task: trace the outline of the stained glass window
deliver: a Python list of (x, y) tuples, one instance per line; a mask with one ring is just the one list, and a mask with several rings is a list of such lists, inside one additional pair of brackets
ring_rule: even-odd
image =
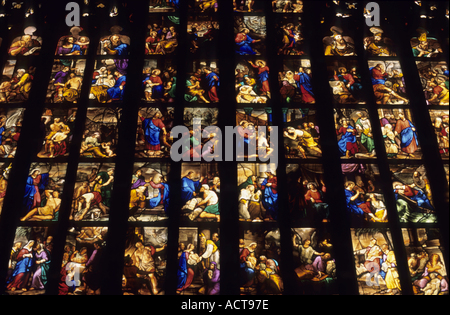
[(4, 1), (0, 3), (0, 236), (0, 291), (5, 295), (168, 295), (167, 310), (194, 307), (192, 303), (207, 296), (265, 297), (271, 310), (277, 309), (273, 295), (283, 295), (298, 306), (297, 295), (448, 295), (449, 110), (448, 61), (448, 4), (434, 1), (266, 1), (222, 0), (74, 1), (80, 6), (80, 19), (68, 26), (66, 4), (56, 0)]

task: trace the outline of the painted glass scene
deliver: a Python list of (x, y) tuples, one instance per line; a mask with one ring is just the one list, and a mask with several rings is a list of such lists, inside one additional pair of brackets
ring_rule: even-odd
[(298, 293), (302, 295), (324, 295), (337, 294), (337, 284), (336, 265), (333, 244), (330, 239), (330, 235), (325, 229), (307, 228), (291, 228), (294, 261), (295, 265), (296, 282)]
[(74, 194), (72, 199), (71, 210), (69, 220), (78, 221), (109, 221), (109, 210), (111, 206), (111, 201), (114, 183), (115, 164), (111, 163), (80, 163), (78, 167), (76, 180), (74, 188)]
[(150, 0), (149, 7), (149, 12), (152, 13), (160, 13), (158, 12), (165, 13), (171, 13), (176, 12), (179, 8), (179, 4), (180, 0), (168, 0), (164, 1), (158, 0)]
[(90, 43), (90, 38), (79, 34), (83, 31), (83, 28), (75, 26), (70, 29), (71, 35), (64, 36), (60, 38), (58, 42), (57, 47), (55, 54), (61, 56), (87, 56)]
[(449, 72), (447, 64), (445, 61), (416, 61), (416, 63), (423, 89), (427, 104), (428, 105), (449, 105)]
[(375, 164), (342, 164), (341, 167), (344, 178), (345, 197), (347, 210), (352, 222), (359, 225), (365, 222), (388, 222), (387, 215), (387, 209), (380, 183), (380, 172), (378, 166)]
[(67, 164), (63, 163), (38, 163), (34, 162), (31, 165), (28, 177), (27, 178), (23, 197), (23, 201), (20, 221), (58, 221), (59, 217), (61, 202), (66, 174)]
[(390, 170), (392, 175), (393, 189), (396, 202), (396, 206), (400, 222), (423, 223), (437, 223), (436, 209), (433, 204), (433, 198), (427, 173), (423, 165), (390, 165)]
[(422, 153), (417, 136), (417, 132), (414, 124), (412, 121), (412, 117), (411, 112), (407, 109), (378, 109), (378, 116), (382, 130), (387, 157), (394, 159), (422, 159)]
[(148, 36), (146, 39), (145, 48), (145, 55), (159, 55), (174, 54), (178, 45), (178, 33), (177, 29), (180, 22), (178, 17), (172, 16), (165, 17), (157, 18), (153, 17), (150, 22), (148, 26), (149, 31)]
[(280, 232), (278, 229), (267, 230), (260, 228), (244, 229), (240, 228), (239, 251), (240, 270), (239, 272), (240, 294), (248, 296), (253, 295), (281, 295), (284, 291), (284, 285), (279, 264), (281, 255)]
[(431, 120), (436, 136), (440, 154), (443, 159), (449, 159), (449, 110), (429, 110)]
[(235, 40), (235, 50), (237, 55), (260, 55), (265, 53), (266, 48), (265, 44), (266, 32), (266, 22), (264, 16), (235, 16), (234, 20)]
[(144, 62), (143, 76), (142, 83), (143, 95), (142, 100), (149, 102), (171, 103), (175, 101), (176, 78), (177, 71), (175, 66), (172, 61), (173, 60), (165, 59), (163, 63), (159, 60), (153, 59), (146, 59)]
[(371, 122), (367, 110), (362, 108), (360, 109), (350, 109), (335, 109), (335, 126), (339, 150), (342, 158), (348, 159), (351, 158), (374, 158), (376, 155), (375, 145)]
[(86, 60), (78, 60), (62, 59), (60, 60), (55, 60), (52, 70), (51, 76), (47, 90), (46, 102), (53, 103), (62, 103), (64, 102), (77, 103), (80, 97), (84, 74), (86, 64)]
[(105, 249), (108, 232), (108, 227), (88, 226), (83, 227), (72, 227), (67, 232), (61, 269), (61, 279), (58, 288), (58, 295), (101, 295), (101, 290), (102, 268), (104, 268), (104, 262), (103, 253)]
[(276, 166), (271, 164), (245, 163), (240, 163), (237, 170), (238, 180), (237, 179), (238, 186), (239, 198), (238, 202), (239, 220), (249, 222), (261, 222), (265, 221), (272, 222), (277, 220), (279, 215), (278, 198), (278, 191), (276, 171)]
[(327, 65), (330, 89), (331, 89), (333, 97), (333, 101), (338, 104), (365, 104), (363, 91), (362, 78), (358, 69), (358, 64), (357, 60), (340, 60), (338, 61), (327, 61)]
[(449, 281), (447, 272), (445, 266), (443, 254), (443, 249), (441, 241), (442, 237), (439, 229), (433, 228), (425, 228), (409, 229), (402, 229), (403, 238), (408, 258), (408, 267), (411, 278), (413, 291), (415, 295), (425, 295), (430, 296), (445, 295), (449, 295)]
[(330, 29), (331, 34), (323, 38), (323, 44), (325, 56), (356, 56), (355, 45), (353, 38), (348, 35), (344, 30), (337, 26), (332, 26)]
[(87, 115), (80, 153), (82, 157), (93, 158), (112, 158), (116, 156), (116, 150), (118, 138), (118, 132), (117, 128), (120, 121), (121, 112), (119, 109), (111, 108), (87, 108)]
[(187, 25), (187, 29), (189, 45), (190, 52), (194, 54), (205, 58), (210, 57), (208, 58), (214, 57), (217, 53), (219, 38), (219, 22), (211, 17), (206, 18), (206, 17), (193, 16), (189, 18)]
[(220, 176), (217, 163), (183, 163), (181, 171), (181, 202), (182, 206), (181, 211), (181, 216), (183, 221), (193, 222), (220, 222)]
[(73, 135), (77, 110), (74, 108), (69, 109), (51, 108), (46, 108), (41, 118), (41, 145), (39, 149), (39, 153), (36, 155), (40, 158), (56, 158), (62, 156), (69, 156), (69, 150)]
[(4, 201), (4, 197), (5, 199), (9, 178), (9, 174), (12, 167), (12, 163), (0, 163), (0, 217), (2, 212)]
[(236, 122), (237, 130), (236, 137), (237, 141), (236, 148), (236, 156), (241, 159), (244, 158), (254, 162), (258, 158), (263, 161), (267, 161), (273, 153), (275, 149), (270, 140), (272, 113), (271, 108), (259, 109), (255, 109), (248, 107), (236, 110)]
[(395, 104), (408, 104), (409, 100), (407, 99), (405, 81), (400, 65), (400, 62), (396, 60), (390, 60), (386, 61), (380, 60), (369, 60), (368, 62), (375, 100), (376, 104), (384, 105)]
[(235, 69), (235, 79), (236, 101), (238, 103), (267, 103), (270, 98), (269, 73), (269, 68), (265, 60), (259, 59), (254, 61), (251, 60), (238, 62), (238, 63)]
[(272, 0), (272, 6), (273, 12), (280, 13), (302, 13), (303, 11), (303, 1), (301, 0)]
[(21, 59), (19, 60), (7, 60), (3, 70), (0, 86), (0, 103), (11, 103), (24, 102), (28, 100), (32, 87), (36, 68), (33, 64), (33, 61), (28, 59)]
[(25, 110), (24, 108), (9, 108), (11, 109), (0, 108), (0, 135), (1, 133), (0, 142), (0, 157), (5, 158), (14, 158), (22, 129), (22, 125), (23, 117)]
[(133, 169), (129, 208), (129, 221), (137, 221), (154, 222), (164, 220), (168, 218), (170, 188), (168, 182), (169, 181), (170, 165), (165, 163), (135, 163)]
[(189, 9), (194, 12), (198, 14), (204, 13), (209, 14), (217, 13), (219, 7), (218, 0), (191, 0), (189, 3)]
[(283, 132), (285, 153), (286, 158), (317, 158), (322, 156), (322, 152), (320, 142), (320, 131), (319, 127), (316, 123), (316, 115), (317, 111), (315, 109), (305, 108), (299, 108), (297, 109), (288, 109), (284, 112), (285, 124), (284, 134)]
[(120, 34), (124, 29), (120, 26), (117, 25), (110, 28), (111, 34), (100, 38), (100, 42), (97, 51), (97, 55), (104, 55), (121, 57), (125, 57), (129, 55), (130, 43), (130, 37)]
[(170, 151), (173, 140), (170, 136), (170, 131), (173, 126), (174, 116), (174, 107), (164, 108), (148, 108), (144, 107), (139, 109), (138, 115), (136, 141), (136, 147), (135, 156), (142, 158), (161, 158), (170, 156)]
[(370, 36), (364, 38), (364, 48), (369, 56), (377, 56), (381, 57), (396, 56), (395, 45), (393, 41), (388, 37), (385, 36), (382, 28), (378, 27), (370, 27), (369, 30), (371, 34)]
[(42, 47), (42, 38), (38, 36), (32, 35), (36, 32), (37, 28), (33, 26), (28, 26), (30, 27), (25, 28), (24, 33), (21, 37), (18, 37), (13, 40), (8, 52), (10, 56), (26, 56), (24, 57), (30, 56), (39, 55)]
[(50, 263), (52, 259), (53, 243), (53, 238), (56, 232), (55, 229), (44, 227), (30, 227), (20, 226), (16, 229), (9, 262), (8, 267), (5, 292), (8, 295), (41, 295), (45, 294), (48, 281), (48, 272), (50, 267)]
[(124, 266), (122, 280), (122, 289), (123, 295), (165, 295), (164, 289), (166, 273), (167, 259), (167, 254), (168, 232), (167, 228), (157, 227), (129, 227), (127, 231), (126, 240), (126, 246), (124, 256)]
[(296, 56), (307, 55), (307, 45), (303, 33), (301, 18), (297, 17), (292, 17), (282, 16), (277, 19), (276, 30), (277, 28), (277, 35), (278, 55), (286, 55)]
[(95, 100), (100, 103), (108, 103), (122, 101), (125, 92), (127, 75), (128, 59), (102, 59), (96, 61), (93, 76), (89, 98), (91, 100)]
[(357, 229), (351, 229), (353, 252), (355, 261), (355, 268), (360, 295), (402, 295), (399, 277), (397, 269), (397, 264), (392, 242), (392, 237), (389, 229), (377, 228), (359, 228)]
[(421, 57), (434, 58), (442, 55), (443, 51), (440, 44), (437, 39), (431, 35), (429, 35), (429, 31), (422, 27), (420, 27), (416, 30), (418, 35), (414, 37), (410, 40), (412, 51), (414, 57)]
[(193, 62), (189, 72), (187, 74), (186, 87), (186, 91), (184, 96), (184, 100), (189, 103), (193, 102), (206, 103), (218, 103), (219, 99), (218, 95), (220, 87), (220, 71), (216, 61), (199, 60)]
[(280, 92), (283, 101), (287, 103), (293, 103), (314, 104), (315, 102), (314, 93), (311, 80), (312, 76), (310, 59), (301, 59), (295, 60), (284, 61), (283, 70), (278, 73)]
[(322, 164), (287, 164), (286, 168), (288, 195), (289, 218), (296, 224), (314, 225), (315, 226), (323, 222), (330, 222), (330, 208), (327, 199), (327, 191), (324, 179), (324, 172)]
[(179, 267), (177, 273), (177, 295), (203, 295), (212, 296), (220, 294), (220, 234), (219, 229), (191, 227), (182, 227), (179, 229), (178, 252), (178, 257)]

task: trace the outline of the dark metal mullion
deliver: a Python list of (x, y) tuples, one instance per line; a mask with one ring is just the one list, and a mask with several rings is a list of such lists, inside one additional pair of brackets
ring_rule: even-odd
[[(449, 244), (449, 222), (448, 209), (449, 205), (444, 196), (448, 193), (448, 187), (443, 165), (434, 131), (431, 124), (429, 113), (429, 109), (426, 104), (425, 98), (417, 69), (416, 62), (420, 58), (414, 58), (412, 52), (410, 42), (410, 38), (416, 35), (410, 35), (413, 31), (409, 22), (407, 28), (400, 24), (401, 20), (398, 20), (394, 13), (386, 7), (383, 11), (388, 12), (390, 20), (395, 22), (395, 40), (398, 44), (399, 55), (405, 79), (405, 83), (410, 102), (410, 108), (417, 131), (417, 135), (423, 155), (422, 159), (419, 163), (425, 165), (432, 192), (434, 206), (436, 210), (438, 221), (436, 225), (430, 224), (430, 227), (439, 227), (442, 236), (441, 241), (444, 248), (448, 249)], [(407, 3), (399, 2), (399, 9), (404, 12), (408, 12)], [(446, 267), (448, 268), (449, 261), (448, 250), (443, 252)], [(437, 60), (441, 60), (441, 58), (433, 58)]]
[[(237, 189), (237, 161), (223, 161), (218, 163), (221, 183), (220, 205), (221, 213), (220, 231), (221, 243), (220, 253), (221, 265), (221, 295), (239, 295), (239, 250), (239, 217), (237, 207), (238, 196)], [(219, 34), (218, 51), (221, 87), (219, 91), (219, 118), (218, 125), (222, 133), (222, 139), (221, 143), (222, 151), (222, 158), (225, 158), (226, 150), (235, 150), (234, 141), (232, 148), (226, 147), (225, 130), (226, 126), (234, 127), (236, 120), (236, 106), (234, 81), (235, 82), (234, 70), (236, 66), (236, 59), (234, 47), (234, 18), (232, 2), (227, 0), (219, 0)]]
[[(178, 257), (178, 248), (181, 210), (182, 206), (180, 195), (181, 195), (181, 181), (182, 175), (181, 173), (182, 161), (177, 162), (171, 159), (170, 164), (170, 176), (171, 180), (170, 193), (170, 198), (168, 228), (169, 233), (168, 238), (168, 247), (165, 292), (166, 295), (176, 295), (177, 283), (177, 272), (179, 264)], [(180, 2), (178, 12), (180, 18), (180, 22), (178, 30), (178, 46), (176, 52), (176, 69), (177, 73), (176, 78), (177, 85), (175, 90), (174, 115), (174, 121), (173, 126), (183, 126), (184, 103), (184, 98), (187, 78), (186, 73), (188, 69), (185, 56), (190, 55), (187, 31), (188, 7), (188, 2)], [(174, 138), (174, 141), (181, 141), (180, 138)]]
[[(80, 147), (84, 130), (87, 106), (89, 96), (96, 53), (96, 48), (94, 43), (97, 43), (99, 37), (96, 33), (95, 23), (92, 23), (94, 18), (89, 18), (83, 17), (80, 24), (87, 25), (87, 35), (92, 43), (88, 49), (88, 54), (82, 58), (86, 61), (82, 86), (78, 103), (74, 104), (63, 104), (69, 108), (74, 107), (77, 111), (73, 136), (70, 146), (69, 155), (67, 159), (67, 167), (65, 180), (65, 184), (59, 215), (58, 225), (54, 237), (54, 244), (49, 274), (49, 278), (46, 293), (48, 295), (58, 295), (58, 288), (61, 278), (60, 274), (68, 228), (74, 223), (69, 222), (69, 216), (72, 210), (72, 204), (78, 168), (78, 164), (80, 156)], [(63, 20), (59, 19), (58, 27), (69, 30)], [(58, 55), (53, 57), (57, 59)]]
[[(278, 150), (277, 180), (278, 204), (278, 227), (280, 231), (280, 248), (281, 252), (280, 270), (283, 281), (284, 290), (283, 294), (288, 295), (292, 295), (296, 290), (296, 275), (294, 272), (295, 267), (293, 263), (293, 257), (288, 199), (288, 193), (286, 169), (287, 160), (285, 155), (283, 129), (284, 129), (283, 110), (283, 104), (279, 88), (278, 75), (283, 63), (283, 55), (277, 55), (278, 45), (269, 45), (269, 39), (278, 40), (275, 27), (276, 23), (276, 16), (281, 14), (273, 12), (271, 1), (266, 1), (265, 4), (267, 34), (266, 35), (266, 57), (268, 66), (270, 70), (269, 82), (271, 93), (270, 105), (272, 109), (273, 121), (273, 126), (278, 129), (278, 137), (272, 141), (277, 144)], [(302, 17), (307, 15), (302, 13)], [(293, 15), (298, 17), (298, 14)]]
[[(128, 226), (130, 191), (130, 180), (132, 175), (136, 141), (136, 119), (141, 93), (141, 76), (143, 64), (145, 37), (145, 28), (133, 21), (145, 21), (146, 3), (128, 3), (128, 8), (118, 7), (119, 17), (113, 18), (111, 25), (119, 25), (128, 31), (131, 43), (127, 73), (127, 83), (123, 101), (119, 105), (121, 109), (121, 115), (118, 130), (119, 134), (117, 148), (117, 155), (114, 162), (115, 166), (114, 180), (109, 217), (108, 235), (102, 258), (104, 262), (108, 262), (102, 272), (101, 295), (122, 295), (122, 279), (124, 264), (124, 255)], [(128, 21), (131, 12), (133, 12), (132, 18)]]
[[(36, 156), (38, 144), (41, 140), (37, 131), (40, 127), (40, 119), (42, 112), (50, 74), (53, 62), (54, 52), (55, 35), (51, 30), (52, 22), (45, 24), (42, 16), (38, 16), (40, 10), (35, 10), (38, 12), (33, 15), (33, 19), (25, 19), (23, 23), (24, 28), (34, 21), (37, 28), (35, 35), (41, 35), (43, 42), (42, 48), (38, 56), (28, 56), (40, 64), (35, 64), (36, 70), (28, 101), (23, 103), (26, 109), (24, 114), (23, 125), (20, 138), (18, 142), (16, 154), (14, 161), (14, 166), (11, 171), (4, 203), (0, 225), (0, 237), (2, 241), (0, 245), (0, 290), (4, 291), (4, 285), (10, 252), (14, 239), (15, 230), (19, 223), (19, 216), (20, 212), (16, 209), (22, 209), (23, 199), (23, 194), (25, 190), (25, 185), (29, 170), (32, 160), (37, 160)], [(47, 20), (55, 21), (56, 16), (50, 14)]]
[(324, 48), (321, 39), (329, 33), (329, 29), (326, 29), (321, 22), (321, 17), (320, 13), (324, 11), (326, 7), (326, 1), (315, 1), (311, 3), (310, 39), (319, 39), (310, 41), (311, 56), (314, 56), (311, 61), (312, 75), (312, 83), (314, 87), (322, 87), (330, 92), (318, 93), (316, 96), (316, 107), (319, 114), (317, 120), (320, 127), (322, 150), (322, 158), (324, 173), (324, 180), (327, 186), (327, 198), (330, 208), (330, 233), (333, 239), (334, 252), (336, 257), (336, 270), (339, 294), (344, 295), (357, 295), (358, 291), (350, 229), (349, 217), (346, 208), (346, 203), (343, 191), (343, 177), (341, 169), (341, 161), (337, 143), (334, 119), (332, 107), (333, 99), (330, 91), (327, 70), (326, 61), (332, 58), (324, 56)]
[[(403, 241), (402, 232), (396, 208), (396, 203), (392, 188), (392, 180), (381, 128), (380, 127), (378, 117), (378, 107), (375, 101), (370, 74), (368, 62), (369, 59), (382, 60), (384, 61), (393, 59), (397, 60), (397, 58), (391, 57), (370, 57), (363, 48), (362, 44), (368, 27), (365, 22), (363, 14), (363, 8), (362, 6), (357, 9), (357, 24), (362, 26), (356, 34), (355, 39), (360, 69), (360, 73), (362, 77), (366, 104), (365, 107), (368, 111), (372, 127), (372, 133), (376, 148), (376, 161), (367, 160), (367, 164), (373, 164), (378, 165), (380, 176), (380, 182), (383, 184), (382, 189), (384, 200), (388, 210), (388, 222), (385, 224), (375, 223), (370, 226), (387, 226), (392, 236), (393, 248), (396, 255), (397, 266), (407, 266), (407, 259)], [(412, 295), (411, 283), (408, 268), (398, 268), (401, 286), (403, 295)], [(390, 31), (385, 31), (389, 28), (382, 24), (381, 26), (387, 34), (389, 34), (385, 36), (389, 37)], [(386, 23), (383, 14), (386, 11), (382, 10), (381, 23)], [(396, 106), (389, 105), (393, 107), (398, 107)]]

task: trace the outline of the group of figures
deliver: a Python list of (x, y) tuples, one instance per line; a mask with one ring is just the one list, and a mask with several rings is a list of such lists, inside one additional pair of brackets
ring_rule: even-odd
[(176, 29), (175, 24), (168, 27), (158, 25), (158, 23), (155, 23), (148, 26), (149, 30), (149, 35), (146, 39), (145, 50), (145, 55), (162, 55), (169, 54), (173, 53), (178, 45), (178, 33)]
[[(146, 220), (158, 220), (158, 218), (167, 218), (168, 214), (170, 188), (168, 184), (167, 171), (162, 169), (164, 167), (157, 164), (153, 165), (140, 164), (134, 166), (138, 168), (136, 169), (132, 177), (132, 180), (129, 209), (130, 207), (130, 221), (139, 220), (139, 221)], [(150, 217), (156, 215), (156, 219)], [(145, 218), (147, 216), (150, 218)]]
[(395, 110), (379, 109), (379, 119), (381, 126), (386, 152), (388, 158), (410, 159), (420, 157), (422, 153), (419, 144), (416, 129), (411, 120), (410, 113), (408, 110)]
[(279, 264), (281, 251), (280, 247), (279, 230), (274, 230), (270, 231), (245, 231), (243, 237), (239, 241), (239, 252), (240, 270), (239, 274), (240, 290), (240, 295), (281, 295), (284, 291), (284, 285)]
[(46, 228), (31, 228), (19, 227), (16, 231), (16, 235), (14, 243), (11, 250), (6, 281), (6, 293), (10, 295), (27, 294), (39, 294), (43, 292), (48, 281), (48, 271), (50, 267), (50, 263), (52, 258), (53, 244), (53, 236), (47, 234)]
[(424, 92), (426, 100), (428, 105), (449, 105), (449, 71), (446, 62), (438, 62), (420, 61), (416, 62), (418, 69), (420, 78)]
[(167, 262), (166, 258), (167, 256), (166, 252), (168, 232), (166, 228), (134, 227), (130, 227), (127, 231), (124, 264), (122, 280), (122, 291), (124, 295), (164, 295), (165, 274), (165, 270)]
[(218, 171), (211, 171), (205, 176), (198, 177), (198, 172), (189, 169), (187, 172), (181, 179), (181, 193), (182, 215), (190, 221), (220, 222), (220, 209), (219, 205), (220, 193), (220, 179)]
[(205, 67), (197, 68), (192, 74), (188, 74), (188, 78), (186, 81), (186, 88), (184, 98), (186, 102), (213, 103), (219, 103), (219, 97), (218, 95), (220, 87), (220, 81), (219, 70), (216, 66), (215, 68), (211, 67), (203, 66)]
[(28, 63), (23, 62), (19, 62), (19, 63), (15, 60), (8, 60), (3, 70), (2, 78), (0, 84), (0, 103), (24, 102), (24, 101), (28, 100), (31, 90), (33, 82), (36, 69), (34, 66), (28, 65)]
[(302, 294), (307, 294), (312, 291), (323, 294), (331, 294), (336, 291), (335, 285), (336, 275), (336, 265), (333, 250), (333, 245), (328, 235), (317, 235), (322, 232), (315, 229), (305, 228), (292, 229), (292, 242), (294, 258), (297, 268), (294, 270), (296, 274), (299, 289)]
[(235, 72), (235, 88), (237, 93), (236, 98), (237, 103), (266, 103), (271, 96), (269, 82), (269, 68), (264, 60), (256, 60), (255, 62), (251, 61), (246, 61), (238, 63)]
[(446, 111), (430, 110), (430, 116), (432, 120), (432, 124), (436, 135), (440, 153), (442, 157), (449, 158), (449, 112), (447, 109)]
[(42, 134), (41, 137), (42, 145), (37, 156), (43, 158), (55, 158), (61, 156), (67, 156), (69, 152), (69, 146), (71, 142), (75, 125), (76, 114), (77, 112), (74, 108), (67, 111), (62, 111), (58, 109), (54, 109), (46, 108), (41, 119), (41, 130)]
[(90, 164), (80, 163), (78, 170), (76, 183), (74, 189), (74, 194), (72, 199), (71, 210), (69, 220), (80, 221), (92, 221), (107, 220), (109, 214), (109, 210), (111, 206), (112, 191), (114, 183), (114, 164), (106, 163), (98, 163)]
[(356, 272), (360, 294), (365, 295), (401, 295), (402, 293), (395, 254), (392, 244), (391, 236), (389, 231), (385, 229), (352, 229), (352, 238)]
[(303, 165), (293, 164), (288, 164), (286, 167), (288, 194), (288, 206), (290, 219), (295, 223), (304, 222), (313, 223), (330, 222), (330, 210), (327, 201), (327, 189), (323, 179), (323, 168), (321, 164), (307, 164)]
[(283, 134), (284, 138), (284, 144), (286, 156), (291, 157), (299, 157), (305, 159), (309, 157), (318, 157), (322, 156), (322, 152), (319, 141), (320, 137), (320, 132), (318, 127), (311, 121), (305, 121), (297, 126), (288, 126)]
[[(254, 222), (275, 221), (278, 219), (278, 191), (277, 178), (275, 170), (267, 169), (262, 177), (257, 176), (258, 173), (256, 172), (246, 178), (243, 183), (241, 177), (238, 178), (239, 186), (238, 184), (239, 200), (238, 208), (239, 212), (239, 220), (242, 221)], [(241, 165), (244, 169), (244, 173), (250, 172), (245, 168), (250, 168), (251, 166)]]
[(153, 60), (148, 60), (148, 65), (144, 66), (143, 74), (142, 87), (144, 94), (142, 99), (148, 102), (157, 102), (170, 103), (174, 102), (175, 97), (176, 83), (176, 76), (177, 72), (172, 65), (167, 65), (165, 69), (161, 70), (157, 65), (153, 64)]
[(312, 79), (312, 73), (310, 68), (310, 64), (309, 60), (302, 60), (301, 65), (297, 68), (293, 69), (289, 69), (283, 72), (279, 72), (279, 76), (280, 92), (282, 98), (286, 103), (297, 102), (308, 104), (314, 104), (315, 102), (314, 92), (312, 88), (311, 77)]
[(443, 260), (441, 244), (441, 232), (437, 229), (429, 228), (423, 228), (419, 229), (402, 229), (405, 241), (405, 245), (408, 257), (408, 267), (411, 278), (413, 291), (415, 295), (449, 295), (449, 280)]
[[(179, 262), (177, 274), (177, 294), (182, 295), (220, 295), (220, 240), (219, 233), (212, 233), (208, 230), (204, 231), (197, 235), (192, 235), (197, 232), (197, 228), (190, 229), (188, 228), (180, 228), (180, 234), (188, 241), (180, 241), (178, 249), (178, 260)], [(212, 235), (208, 239), (206, 235)]]

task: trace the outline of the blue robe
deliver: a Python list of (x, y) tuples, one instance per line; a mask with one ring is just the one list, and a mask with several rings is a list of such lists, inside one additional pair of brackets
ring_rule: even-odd
[[(352, 143), (356, 143), (356, 137), (353, 133), (347, 132), (346, 132), (340, 139), (338, 142), (339, 149), (341, 153), (344, 156), (346, 154), (347, 148), (347, 144), (348, 142)], [(348, 126), (347, 129), (355, 129), (351, 126)]]
[(183, 204), (195, 197), (194, 196), (193, 193), (198, 189), (199, 189), (201, 185), (200, 181), (194, 181), (186, 177), (182, 177), (181, 197)]
[(387, 80), (381, 79), (375, 79), (372, 74), (372, 70), (376, 67), (371, 67), (369, 70), (371, 74), (371, 80), (373, 85), (375, 85), (380, 84), (385, 85), (386, 81)]
[(120, 56), (128, 55), (128, 51), (129, 45), (124, 43), (123, 43), (118, 46), (114, 48), (112, 48), (112, 50), (117, 51), (117, 55)]
[(240, 55), (254, 55), (257, 53), (251, 49), (253, 48), (249, 45), (254, 41), (250, 36), (246, 35), (246, 39), (240, 42), (241, 43), (236, 43), (236, 53)]
[(123, 96), (125, 91), (125, 84), (121, 90), (120, 87), (124, 81), (126, 84), (126, 76), (122, 75), (119, 79), (117, 79), (114, 87), (108, 89), (107, 92), (110, 98), (110, 99), (117, 100), (123, 100)]
[(188, 274), (188, 270), (186, 256), (186, 252), (183, 252), (181, 255), (179, 260), (179, 264), (177, 274), (177, 280), (178, 278), (177, 285), (177, 289), (179, 289), (183, 288), (186, 283), (187, 278)]
[(313, 96), (314, 96), (314, 94), (312, 88), (311, 79), (309, 75), (305, 73), (297, 73), (297, 74), (300, 78), (298, 82), (297, 80), (297, 86), (300, 93), (301, 93), (301, 86), (310, 94)]
[(163, 200), (164, 210), (166, 213), (167, 215), (167, 212), (169, 204), (169, 187), (166, 183), (162, 183), (160, 184), (164, 186), (164, 192), (165, 193), (161, 194), (161, 189), (159, 189), (159, 193), (158, 196), (150, 199), (149, 200), (148, 205), (149, 203), (149, 208), (152, 209), (159, 205), (161, 201), (161, 199)]
[(160, 128), (154, 125), (152, 119), (145, 119), (143, 122), (142, 126), (144, 130), (144, 133), (145, 141), (151, 145), (155, 146), (156, 145), (160, 145), (160, 138), (159, 140), (161, 130)]
[[(32, 209), (34, 201), (34, 198), (35, 194), (40, 194), (43, 192), (49, 181), (49, 174), (47, 173), (45, 174), (40, 174), (40, 180), (38, 184), (37, 185), (37, 190), (35, 186), (33, 178), (30, 176), (28, 176), (26, 184), (23, 202), (26, 212), (27, 213)], [(41, 206), (40, 204), (34, 206), (38, 206), (37, 207)]]
[(211, 87), (216, 86), (216, 87), (220, 86), (220, 81), (217, 81), (213, 78), (216, 77), (220, 80), (218, 75), (216, 73), (212, 72), (205, 77), (209, 88), (213, 88)]
[(350, 213), (355, 214), (361, 216), (365, 215), (364, 214), (363, 210), (360, 208), (358, 206), (363, 203), (363, 202), (357, 199), (358, 200), (353, 201), (350, 199), (354, 196), (353, 192), (352, 192), (347, 189), (345, 189), (345, 195), (346, 199), (347, 209)]
[[(14, 270), (12, 275), (8, 278), (7, 283), (8, 284), (12, 282), (16, 276), (22, 273), (26, 273), (30, 272), (34, 264), (34, 255), (32, 258), (28, 257), (24, 258), (18, 262), (17, 263)], [(33, 254), (32, 250), (28, 252)]]
[(3, 138), (2, 139), (3, 136), (2, 135), (5, 130), (5, 127), (1, 127), (0, 130), (0, 146), (2, 144)]
[(410, 126), (410, 127), (403, 129), (400, 134), (401, 140), (401, 148), (404, 148), (409, 146), (414, 139), (418, 147), (418, 142), (416, 133), (411, 129), (416, 127), (409, 121), (408, 122)]
[[(278, 197), (278, 194), (273, 192), (272, 188), (270, 186), (266, 186), (263, 191), (262, 198), (262, 203), (264, 207), (269, 213), (271, 217), (275, 220), (277, 220), (278, 214), (278, 205), (277, 201)], [(264, 186), (268, 183), (268, 179), (266, 178), (261, 185)]]

